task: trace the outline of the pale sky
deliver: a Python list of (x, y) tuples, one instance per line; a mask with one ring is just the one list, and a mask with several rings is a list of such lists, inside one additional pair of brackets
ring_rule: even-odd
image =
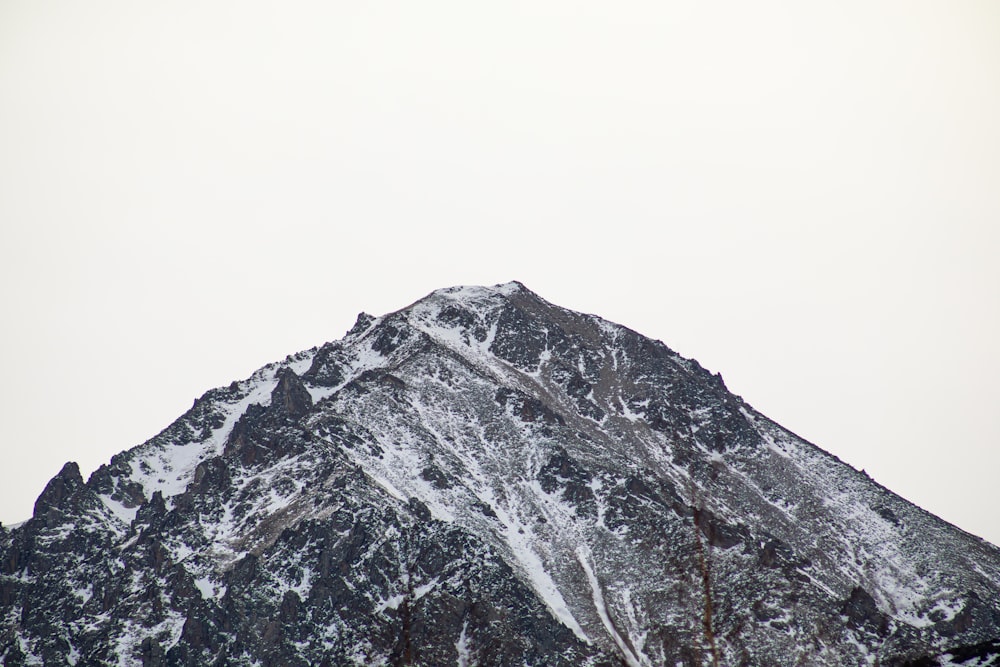
[(343, 335), (361, 309), (376, 315), (402, 307), (440, 286), (521, 281), (548, 300), (623, 323), (722, 373), (729, 387), (762, 412), (903, 496), (968, 531), (1000, 544), (1000, 348), (1000, 4), (994, 1), (702, 2), (215, 2), (0, 0), (0, 364), (0, 522), (25, 520), (44, 485), (68, 459), (78, 461), (85, 474), (166, 427), (206, 390), (246, 376), (263, 364)]

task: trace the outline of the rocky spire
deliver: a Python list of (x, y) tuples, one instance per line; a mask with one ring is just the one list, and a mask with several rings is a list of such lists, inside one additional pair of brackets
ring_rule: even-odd
[(66, 463), (57, 475), (50, 480), (43, 491), (35, 502), (33, 513), (34, 518), (42, 521), (50, 527), (56, 524), (76, 492), (83, 487), (84, 483), (78, 464), (72, 461)]
[(314, 407), (312, 397), (300, 378), (292, 369), (286, 367), (280, 369), (277, 374), (278, 382), (271, 394), (271, 410), (295, 419), (304, 416)]

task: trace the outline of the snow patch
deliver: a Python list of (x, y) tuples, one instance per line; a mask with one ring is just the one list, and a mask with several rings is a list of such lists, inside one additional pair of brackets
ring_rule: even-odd
[(214, 596), (214, 588), (208, 577), (204, 577), (194, 580), (195, 587), (199, 590), (203, 599), (212, 599)]
[(125, 524), (129, 526), (135, 518), (138, 511), (138, 507), (128, 508), (118, 501), (111, 498), (110, 495), (99, 494), (98, 497), (111, 513)]
[(413, 594), (414, 600), (417, 600), (421, 598), (425, 595), (431, 590), (439, 583), (439, 579), (436, 577), (429, 582), (425, 584), (421, 585), (414, 589)]
[(376, 610), (380, 613), (385, 611), (387, 609), (398, 609), (405, 599), (407, 597), (403, 594), (397, 594), (387, 599), (383, 600), (376, 606)]
[(314, 404), (318, 403), (337, 392), (342, 387), (338, 386), (333, 387), (317, 386), (310, 386), (306, 384), (306, 388), (310, 395)]
[(73, 595), (79, 599), (81, 604), (84, 605), (93, 597), (93, 585), (89, 582), (85, 588), (78, 588), (73, 591)]
[(291, 587), (289, 590), (295, 591), (299, 598), (303, 600), (307, 598), (312, 586), (313, 573), (311, 569), (306, 566), (303, 570), (302, 578), (297, 586)]

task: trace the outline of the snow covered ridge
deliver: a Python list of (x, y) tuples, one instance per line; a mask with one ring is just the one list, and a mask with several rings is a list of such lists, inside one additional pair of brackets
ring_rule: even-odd
[(755, 411), (698, 364), (624, 327), (548, 303), (517, 282), (491, 287), (448, 287), (380, 319), (363, 314), (344, 338), (267, 365), (249, 378), (208, 392), (162, 434), (118, 456), (84, 482), (75, 464), (67, 464), (39, 496), (32, 519), (14, 529), (0, 529), (0, 661), (5, 665), (50, 664), (181, 665), (680, 665), (733, 664), (886, 665), (1000, 665), (1000, 550), (915, 507)]

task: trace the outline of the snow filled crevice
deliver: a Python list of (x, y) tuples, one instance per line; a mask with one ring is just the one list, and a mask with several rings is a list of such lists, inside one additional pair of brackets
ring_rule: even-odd
[(457, 667), (473, 667), (472, 658), (468, 633), (468, 622), (464, 621), (459, 637), (455, 645), (457, 656)]
[(593, 569), (588, 561), (592, 558), (586, 547), (581, 546), (576, 550), (577, 559), (585, 573), (591, 589), (594, 605), (598, 615), (606, 630), (620, 650), (629, 667), (648, 667), (652, 664), (645, 658), (642, 662), (626, 641), (622, 638), (611, 619), (604, 598), (601, 588)]
[(530, 527), (525, 527), (514, 514), (509, 513), (499, 506), (494, 506), (494, 510), (504, 529), (502, 534), (520, 570), (527, 578), (532, 587), (555, 617), (581, 639), (589, 644), (591, 640), (585, 633), (568, 607), (557, 585), (545, 567), (541, 559), (531, 546), (529, 535)]

